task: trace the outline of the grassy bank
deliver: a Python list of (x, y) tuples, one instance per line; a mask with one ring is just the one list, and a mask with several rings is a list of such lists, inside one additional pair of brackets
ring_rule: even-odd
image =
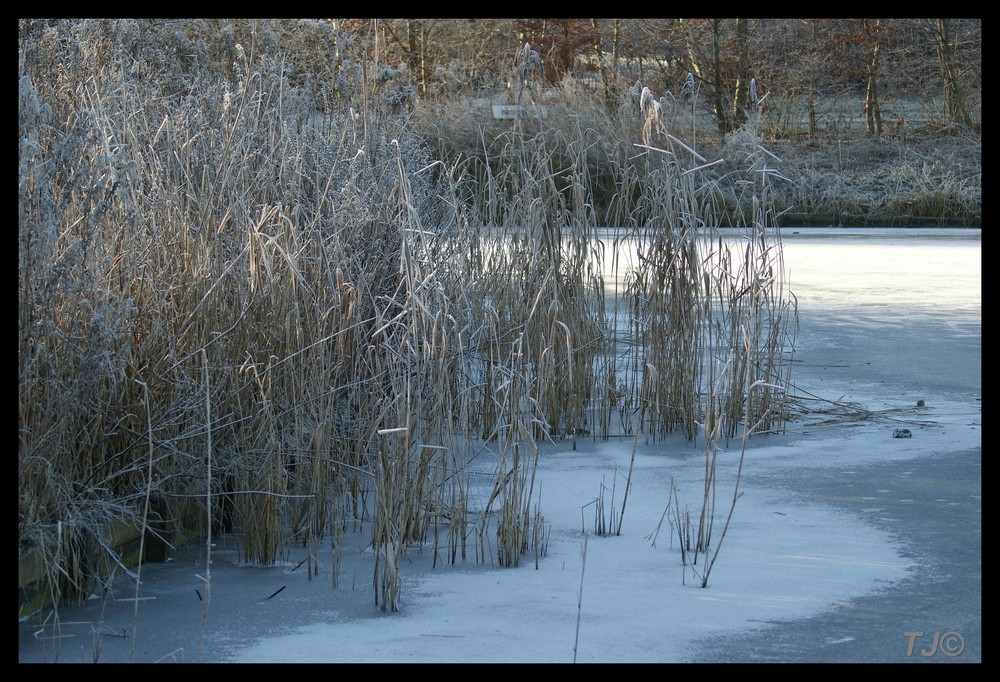
[[(894, 137), (870, 138), (860, 134), (850, 136), (826, 135), (768, 139), (761, 133), (759, 141), (767, 151), (772, 175), (771, 191), (778, 212), (777, 223), (782, 226), (925, 227), (933, 226), (980, 227), (982, 222), (981, 172), (982, 138), (955, 130)], [(557, 97), (546, 103), (546, 129), (542, 134), (553, 149), (564, 149), (566, 140), (579, 135), (586, 147), (586, 177), (594, 203), (595, 219), (603, 225), (622, 225), (630, 219), (618, 209), (622, 188), (615, 161), (625, 155), (633, 137), (641, 134), (632, 121), (611, 117), (594, 103), (591, 89), (573, 82), (564, 84)], [(711, 160), (713, 165), (702, 170), (700, 178), (720, 226), (745, 226), (752, 202), (740, 181), (740, 163), (747, 141), (737, 134), (720, 139), (703, 113), (695, 108), (694, 97), (687, 96), (687, 107), (682, 107), (675, 98), (661, 98), (669, 117), (686, 131), (687, 158)], [(502, 140), (505, 121), (492, 118), (488, 99), (445, 104), (419, 103), (410, 117), (411, 124), (439, 158), (489, 163), (491, 151), (482, 140)], [(638, 98), (634, 91), (629, 95), (637, 106)], [(557, 163), (569, 162), (556, 156)]]

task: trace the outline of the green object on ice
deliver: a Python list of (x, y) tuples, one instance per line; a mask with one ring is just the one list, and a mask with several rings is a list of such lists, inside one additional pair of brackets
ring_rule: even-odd
[(899, 428), (894, 430), (893, 435), (894, 438), (912, 438), (912, 432), (908, 429), (903, 428)]

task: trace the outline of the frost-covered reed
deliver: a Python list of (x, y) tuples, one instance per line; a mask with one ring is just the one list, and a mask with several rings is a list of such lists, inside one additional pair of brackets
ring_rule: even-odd
[[(379, 82), (360, 70), (356, 99), (339, 106), (290, 81), (281, 64), (252, 46), (230, 45), (237, 69), (192, 65), (182, 88), (172, 70), (137, 75), (160, 44), (128, 22), (60, 21), (34, 26), (19, 52), (19, 543), (46, 567), (50, 600), (87, 597), (100, 571), (91, 558), (114, 553), (102, 534), (114, 520), (149, 526), (146, 500), (156, 497), (176, 528), (237, 532), (244, 562), (275, 564), (293, 542), (311, 548), (310, 575), (330, 564), (334, 587), (345, 534), (369, 534), (374, 601), (381, 610), (398, 610), (405, 554), (427, 548), (451, 563), (468, 557), (509, 567), (544, 556), (548, 537), (536, 471), (541, 441), (622, 437), (657, 439), (678, 428), (686, 438), (732, 436), (747, 419), (778, 429), (789, 379), (786, 353), (794, 310), (783, 287), (780, 242), (768, 187), (771, 157), (744, 138), (732, 138), (732, 153), (751, 199), (731, 196), (705, 173), (719, 166), (679, 137), (689, 119), (687, 100), (633, 99), (624, 88), (619, 107), (610, 114), (568, 87), (547, 117), (481, 122), (478, 154), (449, 157), (419, 117), (377, 106)], [(731, 252), (713, 230), (744, 206), (745, 242)], [(606, 530), (620, 531), (631, 470), (620, 497)], [(325, 537), (334, 548), (330, 562), (316, 554)]]

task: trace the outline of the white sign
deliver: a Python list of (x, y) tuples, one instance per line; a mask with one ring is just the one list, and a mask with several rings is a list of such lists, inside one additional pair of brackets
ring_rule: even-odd
[(524, 107), (520, 105), (492, 105), (493, 119), (514, 119), (523, 113), (527, 113), (542, 118), (547, 118), (547, 107), (539, 106)]

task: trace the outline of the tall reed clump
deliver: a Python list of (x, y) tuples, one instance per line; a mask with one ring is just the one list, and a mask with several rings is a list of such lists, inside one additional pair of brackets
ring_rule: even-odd
[[(439, 236), (424, 225), (411, 182), (410, 171), (397, 141), (392, 143), (397, 171), (395, 186), (399, 210), (395, 221), (399, 242), (399, 282), (394, 291), (375, 300), (375, 317), (370, 339), (385, 392), (378, 427), (377, 461), (372, 464), (376, 499), (372, 523), (372, 543), (376, 557), (374, 581), (376, 599), (382, 610), (398, 610), (400, 560), (409, 545), (424, 545), (432, 528), (436, 530), (449, 500), (462, 499), (461, 479), (446, 475), (459, 446), (452, 427), (456, 399), (454, 363), (461, 354), (461, 339), (456, 334), (456, 320), (452, 315), (447, 291), (436, 276)], [(449, 537), (450, 542), (460, 542), (465, 530)]]
[[(579, 127), (553, 139), (544, 121), (527, 114), (517, 117), (494, 140), (484, 140), (484, 158), (471, 169), (486, 193), (473, 198), (472, 205), (482, 205), (480, 234), (473, 256), (480, 265), (481, 276), (470, 291), (481, 304), (471, 310), (474, 322), (469, 357), (475, 368), (476, 424), (484, 438), (497, 441), (502, 454), (496, 486), (485, 510), (488, 515), (495, 499), (500, 501), (497, 548), (500, 565), (517, 565), (531, 538), (536, 542), (545, 534), (530, 525), (542, 517), (531, 513), (538, 439), (588, 436), (591, 402), (596, 389), (595, 364), (604, 350), (604, 283), (589, 184), (587, 156), (594, 132)], [(518, 76), (522, 81), (536, 76), (537, 56), (527, 44), (520, 54)]]
[(579, 168), (570, 167), (562, 178), (553, 166), (553, 152), (541, 133), (529, 137), (516, 125), (497, 158), (478, 170), (492, 195), (489, 202), (503, 222), (480, 227), (480, 244), (475, 245), (481, 275), (471, 291), (480, 306), (472, 311), (482, 321), (473, 327), (478, 332), (471, 345), (481, 359), (484, 382), (476, 415), (482, 420), (482, 436), (491, 437), (500, 417), (493, 399), (492, 388), (515, 340), (522, 342), (522, 351), (530, 352), (528, 388), (539, 410), (535, 436), (573, 436), (586, 428), (586, 415), (593, 389), (593, 364), (603, 336), (602, 321), (594, 302), (603, 301), (603, 278), (594, 255), (593, 220), (582, 203), (574, 209), (563, 192), (580, 191)]
[[(752, 105), (746, 125), (727, 136), (722, 152), (734, 167), (729, 171), (746, 177), (740, 192), (730, 198), (725, 210), (738, 213), (738, 223), (745, 226), (732, 238), (716, 231), (719, 209), (714, 182), (702, 187), (683, 185), (687, 171), (676, 168), (666, 174), (682, 189), (674, 194), (686, 201), (675, 214), (683, 228), (677, 231), (669, 259), (641, 255), (636, 282), (646, 273), (683, 272), (675, 263), (690, 264), (689, 275), (659, 278), (660, 287), (634, 287), (628, 292), (636, 302), (636, 336), (643, 339), (644, 386), (667, 384), (666, 398), (646, 399), (653, 404), (683, 405), (684, 397), (692, 394), (699, 408), (681, 410), (686, 433), (703, 432), (705, 453), (703, 487), (695, 530), (690, 511), (681, 512), (675, 488), (666, 506), (678, 538), (685, 571), (689, 565), (705, 588), (739, 497), (747, 442), (750, 435), (775, 431), (787, 418), (791, 369), (790, 357), (797, 323), (795, 299), (786, 288), (780, 238), (770, 183), (783, 177), (772, 166), (776, 158), (763, 147), (759, 132), (759, 114)], [(741, 453), (728, 512), (721, 532), (713, 539), (717, 511), (719, 443), (743, 431)], [(662, 104), (643, 89), (642, 100), (647, 123), (645, 130), (657, 131), (667, 141), (666, 150), (650, 146), (650, 138), (644, 138), (644, 146), (667, 155), (672, 161), (681, 150), (704, 167), (711, 165), (694, 150), (665, 132)], [(684, 301), (686, 291), (691, 295), (667, 318), (690, 330), (690, 336), (676, 339), (660, 329), (649, 338), (641, 335), (654, 327), (656, 306), (665, 291)], [(698, 383), (691, 393), (660, 377), (659, 364), (649, 361), (676, 349), (682, 352), (668, 356), (667, 367), (679, 364), (674, 358), (687, 357), (685, 349), (695, 349), (682, 375)], [(695, 233), (689, 252), (684, 252), (684, 239), (689, 229)], [(759, 101), (752, 82), (749, 99), (754, 105)], [(707, 557), (700, 569), (696, 568), (700, 554)]]
[[(83, 598), (89, 595), (98, 570), (93, 558), (116, 555), (103, 536), (119, 521), (143, 525), (139, 502), (145, 498), (147, 462), (144, 398), (140, 380), (150, 377), (155, 368), (143, 361), (142, 338), (145, 332), (141, 307), (150, 292), (144, 288), (142, 266), (131, 257), (151, 247), (137, 224), (142, 191), (140, 172), (128, 136), (134, 93), (123, 86), (125, 68), (102, 25), (95, 25), (93, 34), (79, 42), (53, 28), (23, 41), (19, 56), (19, 315), (18, 320), (19, 542), (22, 553), (41, 552), (55, 597)], [(149, 396), (163, 441), (169, 445), (153, 453), (155, 469), (161, 472), (175, 454), (170, 448), (196, 420), (196, 396), (164, 406), (161, 392), (154, 388)]]
[[(626, 278), (633, 342), (629, 367), (632, 384), (643, 388), (637, 417), (647, 434), (663, 436), (678, 425), (692, 439), (703, 425), (710, 434), (716, 427), (712, 420), (721, 417), (726, 437), (734, 435), (744, 415), (744, 401), (751, 401), (749, 416), (755, 421), (763, 414), (771, 415), (764, 429), (781, 421), (790, 365), (785, 354), (794, 335), (794, 305), (785, 286), (780, 241), (769, 183), (777, 173), (768, 163), (773, 157), (762, 147), (751, 116), (749, 124), (727, 137), (723, 158), (711, 162), (672, 134), (671, 116), (696, 93), (690, 80), (680, 98), (655, 98), (647, 88), (640, 89), (639, 108), (643, 116), (642, 172), (650, 186), (633, 212), (646, 217), (634, 229), (638, 261)], [(734, 165), (730, 172), (748, 178), (742, 183), (731, 183), (742, 191), (720, 207), (717, 181), (704, 175), (709, 169)], [(736, 222), (745, 225), (743, 236), (736, 243), (716, 233), (721, 211), (740, 211), (744, 205), (748, 209)], [(762, 379), (764, 390), (748, 394), (744, 381), (746, 365), (751, 367), (753, 380)], [(717, 398), (724, 402), (721, 412), (710, 408)], [(716, 371), (733, 364), (721, 378)]]
[[(406, 441), (406, 456), (419, 459), (402, 500), (442, 509), (429, 478), (446, 451), (453, 402), (420, 403), (418, 393), (445, 385), (459, 347), (447, 306), (437, 299), (431, 320), (419, 309), (440, 294), (421, 290), (428, 280), (409, 279), (411, 298), (400, 297), (405, 208), (436, 225), (442, 212), (432, 204), (431, 173), (420, 175), (404, 196), (400, 181), (427, 163), (412, 135), (395, 128), (396, 144), (386, 134), (395, 119), (372, 112), (318, 111), (310, 92), (289, 86), (278, 65), (260, 57), (270, 37), (254, 28), (245, 47), (224, 31), (209, 46), (194, 44), (174, 23), (67, 21), (30, 23), (21, 44), (19, 92), (19, 536), (23, 552), (40, 551), (52, 576), (53, 603), (65, 596), (86, 596), (95, 571), (90, 558), (108, 521), (138, 517), (150, 483), (146, 467), (152, 457), (152, 493), (170, 500), (172, 514), (194, 530), (207, 519), (203, 492), (208, 478), (221, 528), (241, 531), (244, 561), (273, 564), (290, 541), (311, 545), (326, 533), (362, 527), (371, 517), (384, 438), (378, 432), (409, 411), (433, 424), (434, 442)], [(231, 78), (193, 67), (188, 93), (179, 97), (175, 81), (157, 75), (151, 54), (171, 42), (183, 53), (220, 48), (233, 57)], [(211, 388), (212, 424), (205, 424), (203, 385)], [(204, 452), (209, 431), (215, 458), (209, 471)], [(420, 319), (392, 321), (403, 305)], [(404, 533), (404, 540), (423, 536), (420, 525)], [(414, 357), (424, 386), (414, 385)], [(398, 402), (407, 384), (412, 399)]]
[[(677, 426), (692, 438), (702, 414), (708, 352), (733, 353), (754, 381), (781, 384), (780, 249), (764, 233), (774, 217), (766, 187), (759, 187), (746, 268), (734, 278), (700, 249), (698, 238), (738, 201), (718, 203), (719, 186), (695, 180), (714, 167), (670, 134), (645, 95), (610, 115), (584, 109), (582, 94), (547, 120), (532, 115), (476, 125), (481, 153), (471, 159), (435, 160), (374, 64), (356, 63), (356, 83), (338, 83), (339, 102), (280, 58), (275, 21), (207, 22), (128, 20), (23, 21), (19, 53), (19, 540), (22, 553), (37, 552), (50, 575), (54, 599), (86, 596), (98, 571), (92, 555), (116, 559), (104, 528), (121, 519), (147, 526), (146, 499), (168, 501), (170, 516), (189, 529), (238, 532), (243, 561), (264, 564), (280, 561), (291, 542), (309, 548), (315, 575), (319, 541), (329, 535), (336, 560), (346, 532), (370, 532), (375, 602), (386, 611), (400, 608), (400, 565), (406, 553), (429, 545), (454, 562), (476, 532), (482, 559), (488, 534), (495, 534), (497, 563), (514, 567), (533, 546), (538, 560), (546, 542), (536, 470), (540, 440), (646, 432), (657, 438)], [(542, 89), (540, 57), (526, 45), (513, 65), (524, 105)], [(479, 508), (470, 461), (484, 452), (495, 457), (486, 503)], [(778, 415), (775, 394), (754, 393), (752, 415)], [(638, 240), (641, 257), (633, 269), (616, 259), (628, 240)], [(735, 421), (748, 400), (735, 397), (722, 418)], [(648, 128), (641, 147), (634, 146), (637, 109)], [(613, 217), (622, 229), (597, 229)]]
[(779, 431), (787, 419), (788, 391), (791, 385), (791, 357), (798, 323), (796, 301), (788, 287), (771, 187), (774, 179), (785, 180), (772, 165), (777, 159), (764, 148), (755, 124), (756, 118), (752, 111), (748, 124), (728, 137), (727, 144), (733, 157), (745, 159), (745, 172), (752, 181), (746, 185), (750, 194), (746, 228), (739, 242), (728, 246), (718, 239), (715, 249), (706, 259), (706, 280), (715, 294), (712, 299), (715, 308), (710, 333), (716, 357), (731, 363), (727, 368), (728, 384), (721, 410), (724, 434), (730, 439), (736, 435), (739, 423), (755, 425), (754, 433)]

